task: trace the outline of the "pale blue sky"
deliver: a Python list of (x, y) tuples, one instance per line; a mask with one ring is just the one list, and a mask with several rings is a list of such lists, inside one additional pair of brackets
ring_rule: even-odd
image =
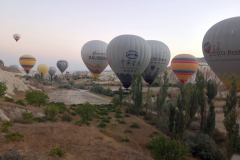
[[(0, 58), (4, 61), (6, 66), (14, 64), (19, 64), (19, 57), (24, 54), (32, 54), (37, 60), (35, 67), (40, 64), (46, 64), (50, 66), (56, 66), (57, 60), (64, 59), (69, 62), (69, 66), (68, 70), (87, 70), (81, 58), (80, 50), (85, 42), (92, 40), (101, 40), (109, 43), (114, 37), (124, 34), (131, 34), (140, 36), (146, 40), (158, 40), (164, 42), (169, 48), (171, 52), (171, 58), (178, 54), (187, 53), (194, 55), (196, 57), (203, 57), (201, 48), (203, 36), (210, 27), (221, 20), (232, 17), (240, 16), (240, 0), (217, 0), (213, 1), (201, 0), (170, 0), (168, 1), (156, 0), (64, 0), (0, 0)], [(21, 39), (16, 43), (13, 37), (14, 32), (21, 35)]]

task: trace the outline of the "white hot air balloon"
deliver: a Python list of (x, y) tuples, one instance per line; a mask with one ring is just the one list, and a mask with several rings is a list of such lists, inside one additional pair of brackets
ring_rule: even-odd
[(107, 66), (108, 64), (106, 56), (107, 43), (106, 43), (102, 41), (97, 40), (93, 40), (88, 42), (83, 45), (81, 52), (82, 59), (85, 64), (95, 78), (97, 78), (101, 73)]
[(151, 85), (155, 79), (167, 66), (170, 60), (171, 54), (169, 49), (166, 44), (165, 44), (162, 42), (154, 40), (147, 40), (147, 42), (149, 45), (151, 49), (151, 58), (150, 62), (147, 67), (142, 74), (142, 76), (147, 83)]
[(57, 62), (57, 66), (58, 68), (61, 72), (62, 74), (68, 67), (68, 62), (65, 60), (60, 60), (58, 61)]
[(18, 66), (16, 65), (10, 65), (9, 68), (18, 69)]
[(139, 70), (140, 74), (141, 74), (149, 64), (151, 56), (150, 50), (151, 52), (151, 50), (147, 42), (142, 38), (138, 36), (132, 35), (121, 35), (112, 39), (108, 46), (106, 51), (107, 55), (108, 62), (110, 66), (122, 83), (125, 88), (127, 88), (131, 85), (132, 75), (135, 75)]
[(16, 41), (16, 42), (22, 37), (18, 34), (14, 34), (13, 37)]
[(49, 69), (48, 73), (49, 73), (51, 77), (51, 82), (52, 80), (52, 78), (56, 72), (56, 67), (52, 66), (50, 66)]

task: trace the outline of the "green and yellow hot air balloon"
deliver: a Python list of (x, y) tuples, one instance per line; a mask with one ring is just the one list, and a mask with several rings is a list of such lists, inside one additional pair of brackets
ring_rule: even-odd
[(20, 57), (19, 62), (20, 64), (23, 68), (27, 74), (28, 75), (30, 71), (34, 66), (36, 63), (36, 59), (31, 55), (24, 55)]
[(49, 70), (49, 67), (48, 66), (44, 64), (40, 64), (39, 66), (38, 64), (37, 70), (41, 76), (42, 79), (48, 72)]

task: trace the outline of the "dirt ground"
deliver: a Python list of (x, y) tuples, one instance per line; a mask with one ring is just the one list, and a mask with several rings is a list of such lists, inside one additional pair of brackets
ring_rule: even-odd
[(47, 93), (50, 99), (50, 101), (57, 102), (62, 102), (66, 104), (76, 104), (85, 103), (86, 101), (92, 104), (109, 104), (110, 102), (110, 100), (104, 98), (89, 92), (90, 91), (84, 90), (55, 90), (57, 91), (53, 91), (47, 92)]

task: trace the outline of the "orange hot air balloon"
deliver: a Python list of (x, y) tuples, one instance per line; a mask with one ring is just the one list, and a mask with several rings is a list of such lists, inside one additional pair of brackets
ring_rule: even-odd
[(23, 68), (28, 75), (30, 71), (34, 66), (36, 62), (36, 60), (33, 56), (29, 55), (24, 55), (22, 56), (21, 56), (19, 60), (20, 64)]
[(171, 63), (171, 67), (174, 73), (182, 84), (184, 84), (196, 71), (198, 67), (198, 62), (196, 58), (192, 55), (188, 54), (179, 54), (172, 59)]

